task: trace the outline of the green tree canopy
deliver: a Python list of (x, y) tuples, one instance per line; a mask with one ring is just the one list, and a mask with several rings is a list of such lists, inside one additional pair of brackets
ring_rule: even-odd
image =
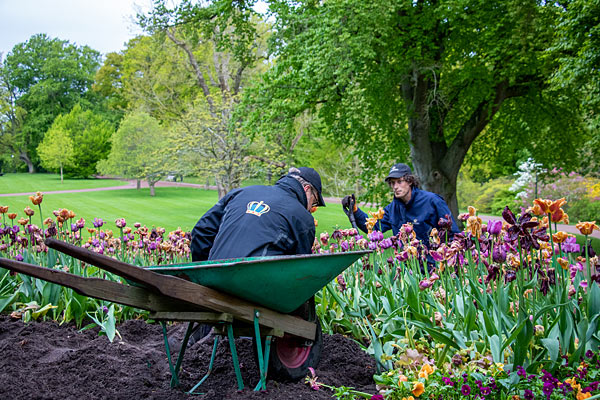
[(72, 163), (64, 166), (65, 173), (71, 176), (80, 177), (88, 177), (96, 173), (96, 166), (97, 162), (107, 157), (110, 150), (110, 145), (109, 141), (114, 130), (113, 126), (99, 115), (89, 110), (84, 111), (80, 105), (75, 105), (68, 114), (58, 116), (53, 123), (50, 130), (56, 130), (68, 133), (73, 145), (73, 152)]
[(16, 154), (28, 165), (29, 171), (33, 172), (38, 161), (36, 150), (45, 133), (58, 115), (68, 113), (74, 105), (80, 103), (88, 107), (98, 99), (89, 91), (100, 62), (100, 53), (86, 46), (78, 47), (64, 40), (52, 39), (43, 33), (32, 36), (27, 42), (18, 44), (8, 53), (1, 67), (2, 86), (10, 93), (10, 107), (3, 117), (10, 120), (9, 129), (4, 129), (0, 134), (10, 136), (3, 144)]
[(111, 137), (111, 149), (108, 158), (98, 163), (98, 171), (103, 174), (113, 175), (141, 180), (147, 180), (151, 191), (151, 196), (155, 195), (154, 184), (171, 171), (174, 166), (168, 162), (171, 151), (169, 147), (166, 132), (160, 125), (158, 121), (145, 112), (137, 111), (125, 116), (119, 128)]
[(73, 141), (69, 135), (68, 131), (64, 130), (60, 124), (53, 124), (50, 129), (46, 133), (42, 142), (38, 145), (37, 152), (43, 167), (49, 170), (60, 170), (61, 184), (63, 181), (63, 169), (65, 166), (72, 167), (73, 165), (74, 154)]
[[(457, 214), (456, 179), (469, 149), (482, 134), (498, 132), (491, 142), (513, 137), (518, 146), (544, 149), (564, 143), (583, 134), (575, 112), (562, 113), (563, 108), (555, 108), (551, 104), (560, 104), (564, 94), (547, 90), (547, 82), (557, 64), (548, 50), (554, 41), (555, 31), (562, 8), (551, 2), (510, 0), (493, 2), (479, 0), (427, 1), (384, 0), (373, 2), (346, 0), (331, 2), (273, 0), (269, 2), (275, 23), (272, 47), (277, 59), (260, 86), (246, 93), (254, 107), (254, 126), (259, 130), (269, 129), (269, 121), (293, 119), (307, 110), (317, 115), (332, 134), (353, 146), (361, 160), (365, 185), (375, 186), (392, 163), (410, 160), (424, 187), (443, 196)], [(561, 148), (561, 158), (575, 158), (575, 146)], [(502, 118), (516, 121), (513, 127), (490, 124)], [(568, 134), (557, 128), (556, 119), (567, 122)], [(535, 115), (526, 114), (536, 109)]]

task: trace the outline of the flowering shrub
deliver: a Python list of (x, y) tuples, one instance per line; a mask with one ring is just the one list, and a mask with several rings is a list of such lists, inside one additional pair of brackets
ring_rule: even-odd
[[(600, 182), (596, 179), (582, 176), (575, 172), (566, 173), (560, 169), (555, 168), (547, 173), (543, 180), (538, 185), (538, 196), (544, 198), (556, 198), (560, 197), (564, 194), (567, 201), (564, 211), (570, 214), (572, 220), (579, 220), (594, 219), (600, 217), (600, 197), (597, 192)], [(523, 206), (527, 207), (527, 205), (532, 203), (535, 197), (535, 185), (528, 185), (524, 190), (521, 197)]]

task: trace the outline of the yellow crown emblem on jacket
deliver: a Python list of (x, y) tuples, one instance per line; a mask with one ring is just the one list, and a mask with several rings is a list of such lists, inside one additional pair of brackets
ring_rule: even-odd
[(262, 215), (266, 213), (270, 210), (270, 206), (266, 204), (262, 201), (258, 202), (259, 201), (252, 201), (247, 204), (247, 208), (246, 213), (252, 214), (260, 217)]

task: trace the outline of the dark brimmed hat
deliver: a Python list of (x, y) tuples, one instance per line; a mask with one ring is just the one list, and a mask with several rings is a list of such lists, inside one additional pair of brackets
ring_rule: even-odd
[(312, 168), (308, 167), (299, 167), (298, 170), (300, 171), (299, 176), (309, 183), (317, 190), (318, 198), (318, 206), (324, 207), (325, 205), (322, 195), (322, 187), (320, 175)]
[(399, 164), (396, 164), (391, 168), (389, 173), (387, 177), (385, 178), (385, 182), (388, 182), (389, 179), (396, 178), (401, 178), (407, 175), (411, 175), (412, 173), (411, 169), (410, 168), (407, 164), (401, 163), (397, 163)]

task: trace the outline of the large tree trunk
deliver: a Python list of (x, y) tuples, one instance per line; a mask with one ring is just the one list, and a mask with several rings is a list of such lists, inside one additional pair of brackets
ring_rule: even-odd
[(19, 159), (26, 163), (28, 170), (29, 173), (32, 174), (36, 172), (35, 169), (34, 165), (30, 159), (28, 155), (25, 151), (21, 151), (19, 155)]
[(410, 140), (409, 144), (414, 172), (420, 180), (424, 189), (439, 194), (447, 203), (456, 220), (458, 213), (458, 204), (456, 192), (457, 179), (460, 169), (468, 150), (473, 142), (488, 124), (507, 98), (523, 95), (527, 89), (527, 80), (509, 85), (508, 81), (500, 82), (494, 87), (491, 95), (483, 98), (479, 104), (472, 111), (470, 116), (459, 129), (451, 143), (447, 145), (444, 133), (444, 120), (453, 104), (442, 106), (440, 102), (434, 101), (438, 89), (436, 81), (430, 77), (430, 73), (414, 69), (413, 76), (402, 83), (402, 94), (407, 104), (408, 126)]

